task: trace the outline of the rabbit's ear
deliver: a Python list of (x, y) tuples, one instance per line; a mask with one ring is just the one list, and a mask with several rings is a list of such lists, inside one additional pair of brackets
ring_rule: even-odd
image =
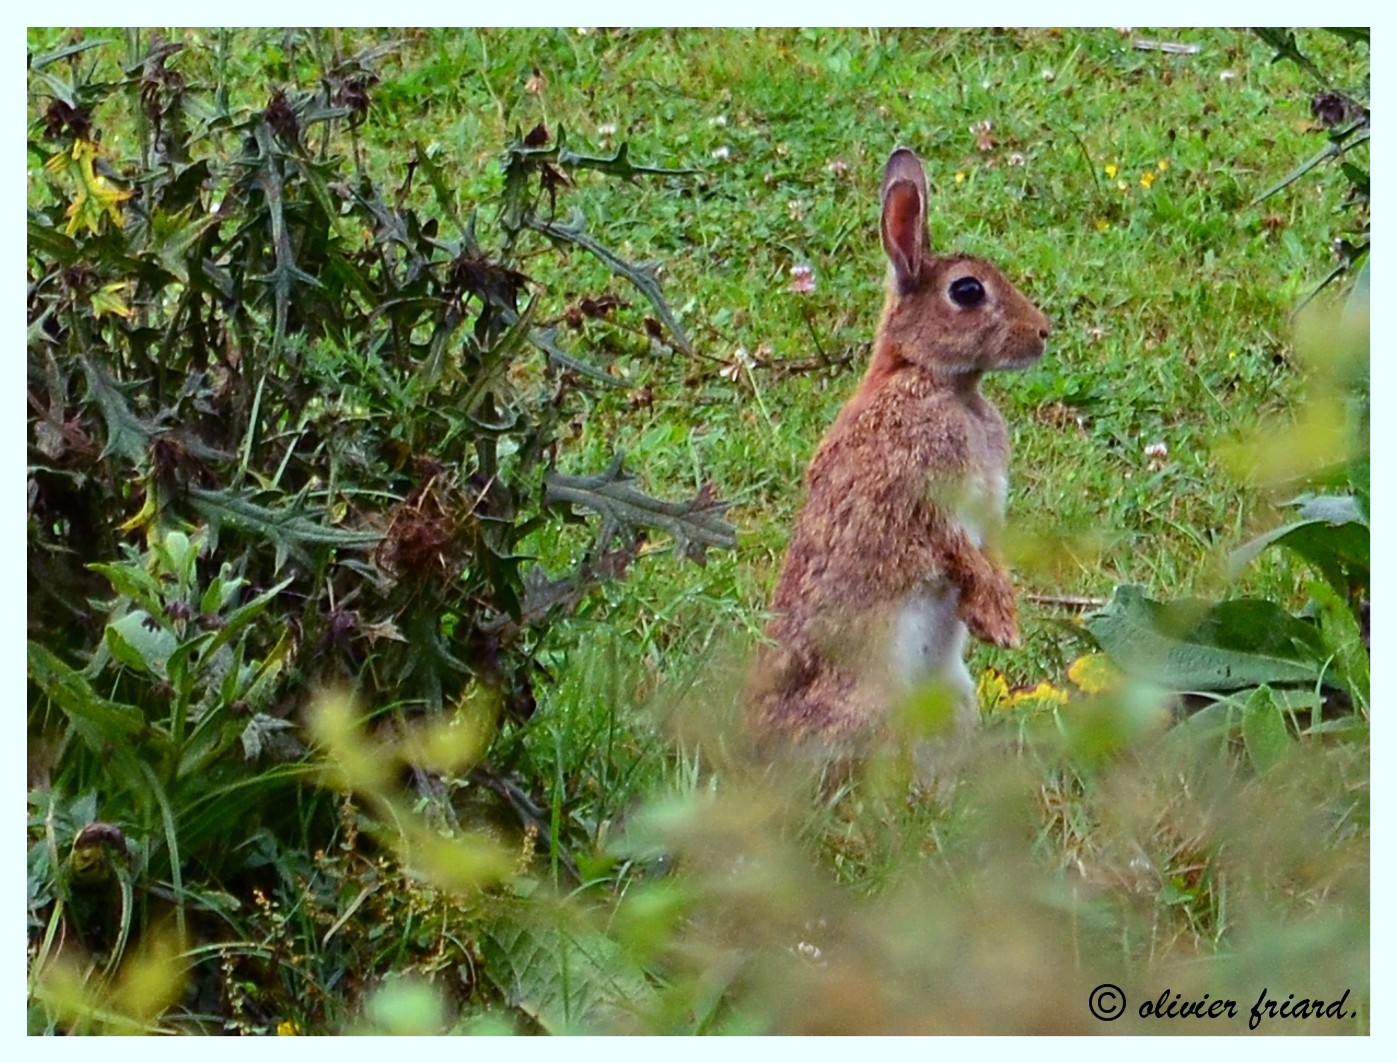
[(919, 275), (924, 254), (930, 249), (925, 224), (927, 201), (927, 184), (922, 166), (914, 152), (900, 147), (891, 156), (885, 169), (882, 191), (882, 212), (881, 229), (883, 245), (893, 268), (898, 290), (905, 291), (914, 286)]

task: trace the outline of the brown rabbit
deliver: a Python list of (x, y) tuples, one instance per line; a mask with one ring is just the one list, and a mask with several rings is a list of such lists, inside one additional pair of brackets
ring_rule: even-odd
[(775, 591), (768, 634), (775, 646), (762, 651), (747, 694), (750, 717), (759, 736), (813, 741), (844, 750), (879, 727), (896, 701), (923, 684), (941, 684), (951, 699), (955, 729), (961, 732), (975, 723), (975, 688), (963, 660), (967, 630), (998, 646), (1019, 644), (1013, 586), (992, 550), (1004, 516), (1009, 448), (1004, 422), (978, 389), (986, 371), (1026, 367), (1042, 357), (1050, 323), (991, 263), (971, 257), (932, 253), (926, 227), (928, 192), (922, 165), (913, 151), (899, 148), (886, 164), (882, 188), (881, 236), (890, 264), (887, 297), (868, 370), (818, 448), (806, 472), (806, 498)]

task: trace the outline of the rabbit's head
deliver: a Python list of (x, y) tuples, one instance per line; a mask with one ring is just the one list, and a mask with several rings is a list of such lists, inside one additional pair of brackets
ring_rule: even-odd
[(882, 188), (881, 238), (890, 263), (889, 296), (883, 319), (881, 341), (895, 361), (910, 363), (942, 377), (1024, 367), (1040, 359), (1050, 328), (1048, 320), (993, 264), (975, 257), (933, 254), (927, 230), (927, 183), (921, 163), (913, 152), (901, 147), (892, 154), (886, 166)]

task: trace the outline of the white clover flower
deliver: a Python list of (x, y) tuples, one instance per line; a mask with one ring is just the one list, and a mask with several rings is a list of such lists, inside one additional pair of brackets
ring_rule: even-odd
[(790, 267), (789, 272), (792, 279), (787, 290), (794, 293), (807, 293), (815, 291), (815, 283), (813, 267), (808, 264), (798, 264)]
[(755, 366), (756, 362), (752, 355), (743, 347), (739, 346), (735, 349), (731, 358), (719, 372), (720, 376), (734, 383), (742, 374)]
[(812, 963), (819, 964), (822, 957), (822, 950), (817, 946), (808, 942), (802, 941), (797, 944), (796, 949), (797, 954), (802, 958)]

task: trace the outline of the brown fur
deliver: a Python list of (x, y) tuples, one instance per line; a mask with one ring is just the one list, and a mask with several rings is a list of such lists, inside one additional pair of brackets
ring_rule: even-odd
[[(816, 451), (805, 475), (806, 497), (776, 586), (768, 635), (774, 643), (759, 659), (748, 692), (749, 712), (757, 734), (846, 744), (880, 725), (897, 688), (884, 663), (900, 607), (920, 594), (948, 587), (959, 593), (955, 613), (974, 636), (1001, 646), (1018, 645), (1013, 585), (989, 544), (977, 545), (968, 528), (987, 528), (991, 540), (1001, 518), (992, 496), (1008, 470), (1009, 446), (1003, 419), (978, 390), (984, 372), (1027, 365), (1041, 357), (1049, 322), (991, 263), (969, 257), (932, 255), (925, 231), (926, 187), (920, 164), (912, 153), (901, 148), (889, 161), (884, 181), (882, 233), (891, 268), (886, 303), (866, 375)], [(960, 306), (951, 298), (949, 284), (963, 277), (976, 277), (987, 294), (978, 306)]]

